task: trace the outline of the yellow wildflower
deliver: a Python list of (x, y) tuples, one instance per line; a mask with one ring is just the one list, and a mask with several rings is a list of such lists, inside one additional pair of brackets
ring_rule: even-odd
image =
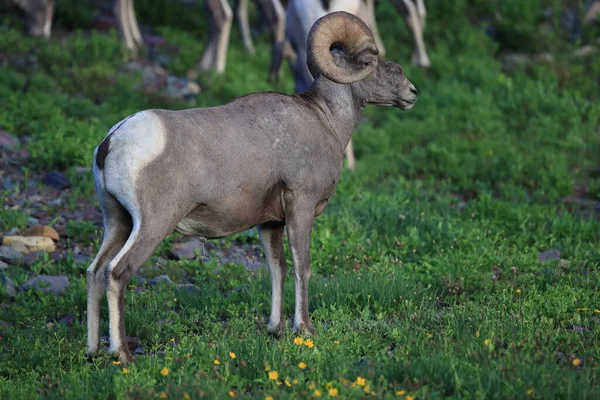
[(229, 397), (234, 398), (235, 398), (235, 392), (232, 390), (231, 389), (228, 393)]
[(578, 358), (577, 358), (573, 360), (572, 363), (575, 366), (579, 366), (581, 364), (581, 360)]
[(266, 365), (264, 369), (266, 371), (270, 371), (270, 365)]
[(399, 390), (401, 391), (397, 391), (396, 394), (397, 395), (402, 396), (406, 394), (406, 391), (404, 390)]
[(530, 389), (527, 391), (527, 395), (531, 397), (535, 396), (534, 395), (534, 389)]
[(415, 398), (414, 396), (408, 395), (405, 397), (405, 400), (414, 400)]
[(478, 330), (476, 330), (475, 334), (476, 338), (479, 338), (480, 334)]
[(432, 338), (433, 337), (433, 333), (426, 333), (427, 338)]
[(308, 388), (309, 390), (313, 390), (316, 386), (312, 381), (308, 386)]
[(119, 361), (113, 361), (112, 363), (115, 365), (119, 365), (122, 363)]
[(312, 348), (314, 347), (314, 343), (313, 340), (309, 339), (308, 339), (307, 340), (306, 339), (304, 343), (308, 348)]
[(161, 375), (166, 376), (169, 374), (169, 369), (165, 367), (163, 368), (162, 368), (161, 372), (160, 370)]
[(159, 396), (161, 399), (165, 399), (167, 398), (167, 394), (165, 392), (161, 392)]
[(236, 354), (233, 352), (229, 352), (229, 354), (230, 358), (235, 359), (236, 359)]
[(220, 365), (220, 360), (219, 359), (215, 359), (214, 362), (215, 365)]
[(338, 390), (339, 389), (334, 388), (330, 388), (332, 389), (329, 389), (328, 393), (330, 397), (337, 397), (339, 393)]
[(366, 379), (360, 376), (358, 376), (355, 381), (356, 385), (361, 386), (365, 386), (366, 384)]
[(302, 362), (301, 361), (298, 365), (299, 368), (304, 370), (307, 366), (306, 363)]
[(300, 382), (296, 379), (293, 379), (292, 382), (293, 385), (296, 385)]
[(313, 394), (314, 394), (315, 397), (321, 397), (322, 394), (321, 391), (317, 390), (315, 390)]
[(519, 288), (517, 288), (516, 291), (517, 294), (519, 294), (523, 291)]
[(273, 371), (269, 372), (268, 376), (270, 380), (277, 380), (278, 378), (278, 372), (276, 371)]
[(489, 345), (490, 341), (490, 339), (486, 339), (484, 342), (484, 343), (486, 346)]
[(297, 337), (293, 339), (293, 343), (297, 345), (301, 345), (304, 344), (304, 339), (300, 337)]
[(292, 386), (290, 381), (289, 378), (290, 377), (286, 377), (284, 381), (285, 385), (289, 387), (291, 387)]
[(363, 390), (365, 393), (369, 393), (370, 391), (370, 387), (371, 386), (367, 385), (363, 388)]
[(334, 343), (334, 344), (339, 345), (340, 344), (339, 340), (335, 340)]
[(273, 400), (275, 399), (271, 396), (266, 396), (264, 400)]
[(176, 298), (174, 298), (173, 301), (176, 302), (179, 300)]
[(188, 393), (184, 393), (183, 396), (184, 400), (190, 400), (191, 398), (191, 397)]
[(123, 374), (128, 374), (129, 372), (128, 368), (123, 368), (122, 370)]
[(174, 343), (175, 342), (175, 338), (173, 338), (169, 339), (170, 342)]
[(600, 309), (594, 309), (594, 313), (600, 313)]

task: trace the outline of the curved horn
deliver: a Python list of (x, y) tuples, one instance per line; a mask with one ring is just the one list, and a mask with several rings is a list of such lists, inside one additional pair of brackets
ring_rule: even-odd
[[(359, 18), (352, 14), (340, 11), (327, 14), (315, 22), (309, 33), (307, 43), (307, 53), (308, 65), (312, 75), (322, 75), (335, 82), (345, 84), (359, 81), (371, 73), (376, 68), (378, 50), (371, 32), (367, 25)], [(343, 67), (337, 64), (331, 51), (334, 45), (340, 47), (349, 61), (349, 66)], [(366, 50), (369, 57), (365, 60), (359, 61), (355, 57)]]

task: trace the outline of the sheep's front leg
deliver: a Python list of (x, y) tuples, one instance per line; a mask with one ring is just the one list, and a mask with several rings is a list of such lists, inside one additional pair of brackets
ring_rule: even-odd
[(275, 225), (269, 224), (263, 224), (258, 227), (259, 236), (264, 250), (272, 281), (272, 296), (271, 313), (268, 326), (269, 332), (278, 338), (282, 335), (285, 328), (285, 321), (283, 315), (283, 291), (286, 274), (286, 263), (283, 246), (284, 224)]
[(311, 275), (310, 254), (310, 242), (315, 212), (315, 206), (301, 206), (298, 201), (286, 201), (286, 205), (292, 203), (291, 209), (286, 209), (286, 222), (288, 238), (294, 265), (295, 285), (295, 305), (294, 328), (298, 332), (306, 331), (311, 334), (317, 333), (312, 327), (309, 317), (308, 300), (308, 286)]

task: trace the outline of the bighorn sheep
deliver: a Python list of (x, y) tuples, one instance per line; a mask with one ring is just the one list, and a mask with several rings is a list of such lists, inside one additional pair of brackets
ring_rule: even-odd
[[(311, 0), (290, 0), (286, 8), (285, 39), (274, 46), (270, 77), (273, 81), (277, 79), (283, 57), (289, 61), (295, 81), (296, 92), (301, 92), (305, 90), (311, 85), (313, 78), (307, 66), (306, 59), (306, 40), (309, 30), (314, 22), (320, 17), (334, 11), (345, 11), (359, 16), (371, 29), (381, 53), (382, 42), (377, 32), (374, 11), (374, 0), (329, 0), (325, 1)], [(393, 0), (394, 4), (405, 17), (408, 25), (412, 30), (416, 45), (413, 51), (413, 62), (422, 66), (430, 66), (429, 60), (423, 43), (421, 21), (417, 16), (422, 16), (423, 25), (426, 11), (423, 0), (416, 0), (417, 5), (413, 4), (411, 0)], [(355, 166), (355, 158), (351, 139), (346, 149), (347, 166), (352, 171)]]
[(400, 65), (381, 59), (370, 29), (359, 18), (344, 12), (336, 12), (319, 19), (308, 34), (308, 63), (315, 80), (309, 90), (298, 95), (269, 92), (245, 95), (223, 106), (179, 111), (153, 110), (142, 111), (116, 124), (95, 150), (93, 172), (104, 220), (105, 231), (101, 248), (87, 271), (88, 297), (88, 355), (96, 355), (99, 346), (101, 298), (106, 291), (109, 311), (110, 351), (122, 362), (133, 361), (125, 341), (124, 311), (125, 289), (131, 277), (147, 260), (161, 241), (174, 230), (187, 235), (208, 238), (218, 238), (257, 226), (272, 278), (272, 305), (268, 328), (272, 334), (279, 336), (285, 327), (282, 309), (283, 286), (286, 273), (283, 245), (284, 228), (286, 229), (293, 259), (295, 283), (295, 305), (294, 328), (312, 333), (308, 310), (308, 283), (311, 275), (310, 256), (310, 240), (314, 218), (323, 212), (341, 175), (344, 150), (364, 107), (369, 104), (385, 105), (408, 109), (415, 103), (417, 90), (404, 75)]
[[(215, 70), (222, 73), (225, 69), (226, 58), (233, 15), (227, 0), (207, 0), (207, 5), (209, 20), (209, 40), (195, 69), (189, 71), (190, 77), (195, 77), (198, 70)], [(121, 37), (126, 47), (135, 52), (143, 46), (143, 41), (137, 21), (133, 0), (115, 0), (113, 9), (117, 19), (117, 26)], [(54, 0), (12, 0), (24, 10), (28, 17), (29, 31), (32, 36), (50, 37), (54, 10)], [(273, 36), (273, 44), (282, 41), (284, 37), (284, 9), (279, 0), (252, 0), (265, 17)], [(238, 4), (238, 15), (245, 45), (249, 52), (253, 53), (254, 49), (250, 34), (248, 20), (247, 0), (240, 0)]]
[[(54, 0), (12, 0), (27, 14), (28, 20), (29, 31), (32, 36), (37, 36), (47, 38), (51, 37), (52, 21), (54, 13)], [(114, 11), (117, 18), (117, 24), (119, 32), (127, 48), (134, 51), (143, 45), (143, 41), (136, 18), (133, 2), (133, 0), (115, 0), (114, 7)]]
[[(275, 81), (278, 77), (282, 59), (287, 58), (291, 65), (297, 92), (305, 91), (312, 82), (312, 77), (306, 65), (305, 51), (306, 47), (306, 39), (310, 28), (317, 19), (328, 13), (336, 11), (345, 11), (356, 15), (368, 24), (375, 36), (376, 42), (381, 51), (383, 44), (377, 32), (377, 27), (374, 12), (374, 0), (290, 0), (286, 8), (285, 35), (285, 40), (276, 44), (271, 67), (271, 78)], [(415, 42), (412, 61), (416, 66), (430, 67), (430, 61), (425, 48), (422, 33), (425, 24), (426, 10), (423, 0), (392, 0), (393, 4), (404, 18), (412, 33)]]
[[(207, 0), (209, 15), (209, 41), (203, 52), (200, 60), (195, 69), (191, 70), (188, 75), (192, 78), (196, 76), (198, 71), (214, 70), (218, 72), (224, 72), (226, 65), (226, 59), (233, 16), (228, 0)], [(284, 40), (284, 10), (280, 0), (252, 0), (255, 5), (265, 17), (273, 39), (274, 44)], [(239, 0), (237, 10), (238, 18), (245, 47), (251, 53), (255, 52), (250, 33), (248, 18), (248, 0)]]

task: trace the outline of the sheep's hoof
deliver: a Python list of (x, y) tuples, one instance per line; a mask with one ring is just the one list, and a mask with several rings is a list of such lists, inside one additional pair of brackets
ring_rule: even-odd
[(295, 328), (296, 333), (301, 336), (313, 336), (317, 335), (317, 331), (313, 328), (310, 322), (302, 322), (299, 326)]
[(130, 352), (126, 350), (121, 349), (113, 353), (113, 357), (119, 361), (121, 365), (125, 366), (131, 364), (135, 362), (135, 358), (132, 356)]
[(284, 333), (285, 329), (285, 322), (282, 320), (278, 325), (274, 326), (275, 327), (269, 325), (268, 330), (269, 333), (273, 336), (278, 339), (282, 337)]
[(94, 358), (98, 357), (98, 352), (97, 350), (93, 351), (88, 351), (90, 350), (86, 351), (86, 357), (88, 361), (92, 361)]

